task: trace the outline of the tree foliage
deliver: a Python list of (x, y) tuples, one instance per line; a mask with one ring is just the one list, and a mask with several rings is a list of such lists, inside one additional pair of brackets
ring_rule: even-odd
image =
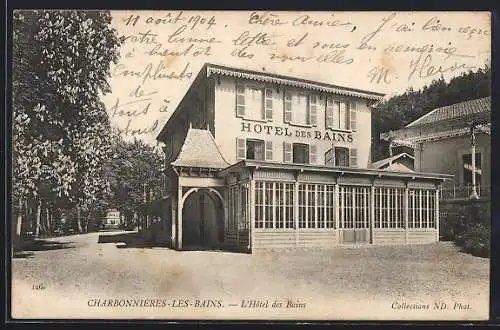
[(447, 84), (443, 78), (435, 80), (429, 85), (417, 91), (409, 89), (403, 94), (395, 96), (387, 100), (380, 103), (372, 113), (372, 132), (373, 136), (372, 153), (372, 161), (376, 161), (389, 156), (387, 143), (379, 139), (380, 134), (392, 130), (399, 129), (434, 109), (440, 107), (473, 99), (484, 97), (491, 94), (491, 69), (487, 67), (474, 72), (470, 71), (452, 79)]
[(140, 140), (136, 140), (129, 142), (116, 138), (113, 144), (113, 155), (106, 164), (106, 177), (108, 178), (111, 191), (109, 205), (118, 209), (125, 215), (125, 222), (130, 225), (135, 224), (133, 223), (134, 214), (141, 214), (143, 205), (145, 200), (150, 201), (161, 197), (163, 181), (161, 171), (163, 164), (163, 160), (161, 156), (154, 148)]
[(107, 80), (110, 75), (110, 63), (117, 63), (119, 41), (115, 30), (110, 26), (111, 18), (109, 12), (102, 11), (48, 10), (14, 11), (13, 21), (13, 199), (38, 203), (42, 200), (45, 206), (65, 208), (78, 206), (87, 211), (90, 205), (106, 194), (107, 185), (103, 175), (103, 164), (110, 154), (110, 121), (100, 97), (110, 91)]

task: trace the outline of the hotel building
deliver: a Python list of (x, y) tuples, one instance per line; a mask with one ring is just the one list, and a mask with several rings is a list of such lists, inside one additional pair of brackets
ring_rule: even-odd
[(157, 137), (165, 152), (164, 191), (157, 216), (150, 219), (143, 230), (144, 235), (178, 249), (203, 248), (225, 248), (251, 252), (258, 248), (331, 247), (348, 244), (407, 244), (435, 242), (439, 240), (439, 187), (449, 176), (438, 174), (373, 168), (370, 163), (372, 107), (385, 96), (377, 93), (273, 74), (205, 64)]

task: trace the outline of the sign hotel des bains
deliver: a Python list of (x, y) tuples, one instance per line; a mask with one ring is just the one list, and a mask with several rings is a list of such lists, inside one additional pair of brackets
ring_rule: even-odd
[(178, 249), (203, 248), (224, 248), (248, 252), (262, 248), (320, 247), (324, 248), (350, 244), (410, 244), (435, 242), (439, 240), (439, 188), (449, 176), (439, 174), (375, 169), (370, 165), (371, 131), (371, 113), (373, 105), (383, 98), (382, 94), (267, 73), (205, 64), (157, 137), (165, 152), (164, 189), (162, 199), (156, 202), (156, 214), (149, 217), (141, 230), (145, 237)]

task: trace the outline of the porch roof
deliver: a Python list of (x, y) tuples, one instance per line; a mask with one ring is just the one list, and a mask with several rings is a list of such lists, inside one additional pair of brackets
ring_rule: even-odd
[(302, 172), (309, 172), (330, 173), (336, 175), (342, 175), (347, 174), (365, 176), (396, 178), (405, 179), (403, 178), (414, 179), (430, 179), (439, 181), (443, 181), (454, 178), (454, 175), (445, 174), (418, 172), (407, 172), (393, 171), (381, 169), (365, 168), (354, 168), (332, 167), (304, 164), (295, 164), (275, 163), (262, 161), (248, 160), (243, 160), (223, 169), (220, 173), (220, 175), (225, 175), (245, 167), (255, 168), (286, 170), (292, 170)]
[(219, 169), (226, 168), (229, 164), (223, 157), (212, 135), (209, 130), (189, 128), (183, 145), (175, 161), (170, 164), (176, 166), (204, 168)]

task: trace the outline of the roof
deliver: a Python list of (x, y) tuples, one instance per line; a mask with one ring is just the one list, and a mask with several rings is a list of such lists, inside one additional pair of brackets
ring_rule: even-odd
[(208, 63), (206, 64), (207, 72), (207, 77), (213, 74), (228, 76), (239, 78), (284, 85), (301, 88), (343, 95), (363, 98), (376, 101), (380, 101), (385, 95), (385, 94), (364, 90), (330, 84), (294, 77), (282, 75), (261, 71), (256, 71), (238, 68), (234, 68)]
[(220, 169), (225, 168), (229, 165), (222, 156), (210, 131), (206, 130), (189, 128), (183, 145), (175, 161), (170, 164), (176, 166), (212, 168)]
[(428, 113), (407, 125), (406, 127), (413, 127), (427, 125), (447, 120), (465, 118), (470, 118), (475, 115), (489, 113), (491, 112), (491, 97), (486, 97), (462, 102), (434, 109)]
[(371, 163), (370, 167), (379, 169), (384, 166), (388, 164), (389, 162), (392, 163), (400, 158), (408, 157), (414, 160), (414, 156), (411, 155), (407, 153), (404, 152), (387, 158)]
[(222, 176), (244, 167), (265, 168), (284, 170), (288, 170), (318, 172), (337, 174), (343, 175), (344, 174), (367, 175), (365, 176), (380, 177), (407, 178), (416, 179), (414, 178), (442, 181), (453, 178), (453, 175), (432, 173), (415, 172), (407, 173), (409, 172), (392, 171), (369, 168), (350, 168), (332, 167), (303, 164), (292, 164), (274, 163), (263, 161), (247, 160), (243, 160), (223, 169), (220, 173)]
[(320, 92), (324, 92), (347, 96), (360, 97), (368, 100), (381, 101), (385, 94), (364, 90), (345, 87), (293, 77), (265, 72), (254, 71), (246, 69), (235, 68), (209, 63), (205, 63), (197, 75), (181, 100), (157, 136), (156, 139), (161, 141), (165, 136), (169, 126), (175, 125), (176, 119), (181, 115), (180, 110), (188, 99), (191, 91), (196, 85), (200, 83), (205, 79), (213, 75), (219, 75), (264, 82), (312, 90)]
[(408, 167), (403, 164), (399, 163), (391, 163), (388, 167), (384, 168), (384, 170), (398, 172), (403, 172), (414, 173), (414, 170)]

